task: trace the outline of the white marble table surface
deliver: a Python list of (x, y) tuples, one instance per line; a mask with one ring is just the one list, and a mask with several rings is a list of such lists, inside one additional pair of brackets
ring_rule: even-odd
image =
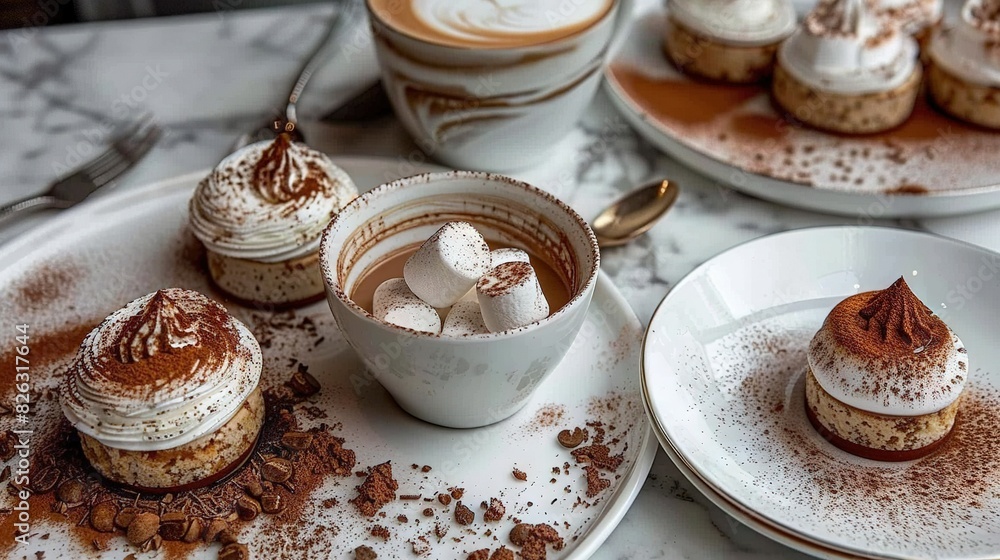
[[(127, 119), (149, 110), (168, 131), (161, 144), (114, 188), (121, 189), (210, 167), (228, 152), (237, 134), (278, 110), (301, 61), (321, 32), (331, 8), (316, 6), (247, 12), (224, 11), (207, 15), (0, 32), (0, 111), (4, 133), (0, 138), (0, 203), (28, 195), (102, 145), (109, 136), (103, 124), (110, 118)], [(546, 166), (513, 173), (555, 193), (587, 217), (639, 181), (668, 176), (683, 185), (682, 196), (668, 217), (637, 243), (603, 253), (604, 271), (615, 281), (644, 323), (666, 291), (691, 269), (722, 250), (764, 234), (806, 226), (859, 223), (859, 218), (834, 217), (785, 208), (741, 195), (688, 170), (639, 139), (600, 94), (576, 130), (561, 142)], [(674, 558), (802, 558), (800, 554), (768, 540), (724, 515), (688, 484), (662, 451), (630, 513), (595, 556), (596, 560)], [(341, 47), (308, 90), (299, 108), (301, 118), (318, 117), (378, 75), (367, 31), (360, 27), (341, 40)], [(311, 142), (331, 153), (396, 156), (400, 166), (423, 159), (391, 117), (361, 126), (328, 125), (307, 127)], [(1000, 250), (1000, 212), (959, 218), (892, 222), (888, 225), (934, 231)], [(0, 241), (10, 238), (47, 216), (43, 215), (0, 229)]]

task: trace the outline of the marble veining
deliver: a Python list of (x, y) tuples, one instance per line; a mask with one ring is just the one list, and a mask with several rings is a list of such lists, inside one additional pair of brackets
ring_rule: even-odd
[[(115, 121), (129, 120), (149, 110), (168, 132), (151, 154), (115, 186), (118, 190), (212, 166), (229, 152), (236, 135), (281, 110), (289, 84), (332, 12), (329, 5), (246, 12), (223, 11), (204, 15), (2, 32), (0, 38), (0, 115), (6, 127), (0, 139), (0, 203), (39, 191), (51, 179), (98, 152), (110, 136)], [(739, 194), (690, 170), (641, 141), (600, 93), (576, 129), (559, 143), (545, 165), (511, 174), (561, 196), (587, 218), (637, 183), (666, 176), (682, 185), (682, 195), (668, 217), (646, 236), (628, 246), (603, 252), (603, 272), (612, 278), (645, 324), (663, 295), (689, 271), (723, 249), (769, 233), (817, 225), (870, 223), (865, 218), (834, 217), (785, 208)], [(633, 508), (593, 558), (597, 560), (653, 559), (657, 558), (796, 559), (804, 556), (766, 538), (726, 516), (693, 488), (661, 451)], [(301, 119), (316, 118), (373, 80), (377, 71), (368, 31), (363, 25), (340, 39), (329, 64), (318, 74), (299, 105)], [(362, 125), (308, 123), (303, 129), (313, 145), (331, 154), (383, 155), (397, 158), (399, 172), (427, 158), (411, 143), (394, 119), (390, 117)], [(938, 232), (1000, 250), (1000, 211), (969, 217), (873, 223)], [(0, 243), (47, 218), (47, 212), (0, 229)]]

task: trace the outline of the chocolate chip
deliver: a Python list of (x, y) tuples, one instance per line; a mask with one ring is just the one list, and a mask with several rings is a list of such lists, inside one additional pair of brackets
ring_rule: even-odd
[(240, 519), (244, 521), (250, 521), (256, 518), (261, 513), (261, 504), (249, 496), (241, 496), (236, 503), (236, 510)]
[(575, 427), (572, 432), (566, 428), (557, 434), (557, 440), (563, 447), (571, 449), (581, 445), (587, 438), (587, 432), (579, 427)]
[(292, 463), (286, 459), (277, 457), (273, 457), (265, 462), (261, 468), (261, 476), (267, 481), (280, 484), (286, 482), (291, 478), (294, 469)]
[(182, 512), (170, 512), (164, 514), (160, 520), (159, 534), (164, 540), (173, 541), (178, 541), (183, 539), (187, 532), (189, 527), (189, 521), (187, 516)]
[(361, 545), (354, 549), (354, 560), (374, 560), (377, 558), (377, 554), (369, 546)]
[(56, 498), (68, 505), (76, 505), (82, 503), (84, 496), (85, 485), (79, 480), (72, 479), (64, 482), (60, 485), (56, 493)]
[(302, 451), (307, 449), (312, 446), (313, 440), (313, 435), (307, 432), (298, 432), (291, 431), (284, 433), (281, 439), (281, 444), (289, 450), (298, 451)]
[(126, 534), (128, 542), (134, 546), (142, 546), (153, 538), (157, 534), (160, 523), (160, 519), (158, 515), (150, 512), (143, 512), (136, 514), (128, 526)]
[(298, 395), (304, 397), (308, 397), (314, 395), (320, 391), (321, 387), (318, 381), (302, 367), (300, 365), (300, 369), (294, 373), (288, 383), (289, 387)]
[(474, 521), (475, 515), (471, 509), (459, 502), (458, 501), (455, 511), (455, 520), (461, 525), (469, 525)]
[(115, 520), (119, 512), (117, 506), (112, 502), (106, 501), (97, 504), (91, 509), (90, 516), (90, 523), (93, 528), (99, 532), (106, 533), (114, 532), (115, 528)]
[(275, 514), (281, 512), (285, 507), (284, 502), (280, 494), (273, 493), (262, 494), (260, 501), (263, 512), (270, 514)]
[(250, 556), (246, 545), (234, 542), (223, 547), (218, 554), (218, 560), (249, 560)]

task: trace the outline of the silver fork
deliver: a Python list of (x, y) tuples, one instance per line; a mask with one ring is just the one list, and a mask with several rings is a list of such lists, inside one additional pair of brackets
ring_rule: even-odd
[(74, 172), (53, 182), (46, 192), (0, 207), (0, 221), (28, 210), (44, 208), (55, 208), (64, 209), (74, 206), (102, 187), (106, 186), (128, 170), (148, 152), (161, 136), (161, 130), (148, 114), (131, 125), (116, 138), (108, 149)]

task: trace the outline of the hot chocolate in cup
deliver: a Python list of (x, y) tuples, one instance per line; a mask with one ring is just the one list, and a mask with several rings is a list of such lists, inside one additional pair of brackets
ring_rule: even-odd
[(600, 82), (604, 60), (618, 28), (622, 27), (632, 2), (619, 0), (474, 0), (367, 0), (383, 82), (396, 114), (421, 149), (439, 161), (459, 169), (508, 170), (530, 166), (543, 160), (551, 148), (571, 129), (590, 102)]
[[(448, 427), (463, 428), (483, 426), (503, 420), (521, 409), (567, 353), (584, 323), (598, 278), (599, 252), (595, 236), (587, 224), (576, 212), (549, 194), (534, 187), (506, 177), (485, 173), (455, 171), (414, 176), (379, 186), (344, 207), (330, 223), (321, 241), (320, 258), (329, 305), (339, 328), (367, 368), (403, 409), (423, 420)], [(546, 262), (536, 271), (551, 271), (548, 281), (561, 284), (560, 289), (544, 293), (552, 305), (549, 316), (519, 328), (498, 332), (453, 336), (431, 334), (379, 321), (367, 308), (372, 297), (358, 297), (371, 273), (404, 250), (419, 245), (447, 222), (462, 221), (472, 223), (484, 237), (504, 247), (520, 248)]]

